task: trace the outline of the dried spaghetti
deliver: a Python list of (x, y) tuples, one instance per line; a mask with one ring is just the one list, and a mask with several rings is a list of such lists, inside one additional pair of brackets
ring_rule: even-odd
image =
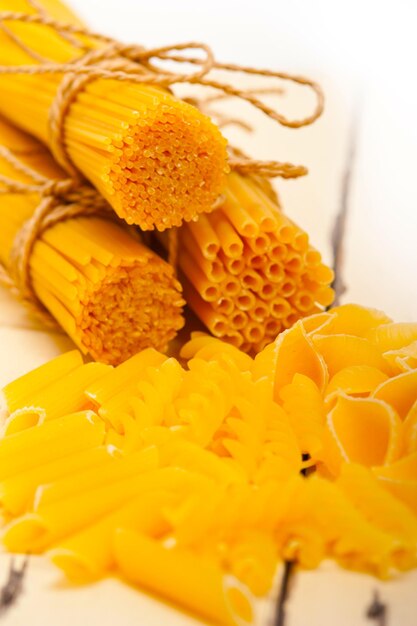
[[(163, 350), (183, 325), (181, 287), (176, 279), (172, 268), (124, 228), (109, 220), (97, 217), (80, 217), (59, 223), (43, 231), (33, 246), (29, 259), (30, 283), (37, 297), (82, 350), (97, 360), (107, 363), (119, 363), (148, 345)], [(14, 269), (10, 254), (15, 251), (14, 241), (25, 222), (31, 217), (38, 205), (40, 197), (36, 189), (63, 179), (63, 173), (39, 143), (0, 120), (0, 143), (4, 146), (0, 157), (0, 173), (4, 180), (0, 182), (0, 260), (6, 268)], [(14, 182), (18, 188), (5, 193)], [(26, 170), (19, 169), (19, 162)], [(9, 183), (6, 189), (4, 181)], [(17, 243), (20, 250), (20, 238)]]
[[(65, 117), (62, 135), (65, 157), (55, 152), (64, 165), (69, 161), (93, 183), (121, 217), (129, 223), (139, 224), (143, 230), (157, 228), (161, 230), (190, 219), (200, 212), (210, 210), (221, 192), (226, 166), (226, 142), (215, 125), (194, 107), (174, 97), (162, 89), (132, 82), (101, 79), (90, 81), (75, 97)], [(6, 19), (7, 26), (0, 30), (0, 63), (9, 68), (25, 65), (35, 67), (43, 63), (72, 63), (87, 52), (103, 48), (103, 39), (69, 36), (40, 23), (28, 24)], [(54, 148), (55, 143), (48, 116), (62, 79), (59, 73), (15, 75), (0, 75), (0, 111), (12, 121)], [(80, 25), (79, 21), (59, 2), (32, 3), (27, 0), (1, 0), (0, 11), (8, 10), (36, 16), (41, 6), (41, 15)], [(113, 63), (114, 69), (130, 69), (120, 60)]]

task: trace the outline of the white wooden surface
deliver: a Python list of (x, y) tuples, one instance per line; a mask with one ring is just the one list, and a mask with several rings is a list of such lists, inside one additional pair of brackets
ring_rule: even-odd
[[(354, 118), (357, 114), (356, 157), (352, 165), (343, 274), (348, 290), (341, 301), (353, 301), (381, 308), (397, 320), (417, 320), (417, 205), (415, 188), (417, 155), (416, 92), (412, 79), (417, 51), (415, 33), (416, 3), (412, 0), (398, 0), (394, 5), (384, 0), (337, 2), (330, 0), (256, 0), (209, 0), (153, 0), (150, 4), (133, 0), (72, 0), (72, 4), (95, 29), (151, 46), (188, 40), (201, 40), (211, 43), (219, 59), (310, 74), (324, 85), (327, 97), (326, 113), (314, 126), (296, 131), (274, 127), (260, 117), (253, 118), (260, 131), (245, 137), (234, 131), (232, 138), (256, 156), (305, 163), (311, 174), (302, 180), (277, 183), (287, 212), (310, 233), (313, 242), (331, 262), (330, 234), (335, 216), (340, 207), (342, 186)], [(201, 622), (115, 580), (107, 580), (90, 587), (74, 589), (63, 583), (60, 575), (41, 557), (31, 560), (24, 596), (2, 619), (7, 626), (65, 626), (93, 624), (127, 626), (193, 626)], [(292, 587), (286, 626), (373, 626), (364, 614), (376, 587), (389, 607), (387, 626), (414, 626), (417, 622), (416, 573), (382, 584), (369, 577), (342, 571), (327, 563), (318, 571), (297, 574)], [(6, 293), (0, 290), (0, 386), (72, 346), (62, 333), (47, 333)], [(308, 109), (303, 91), (289, 91), (280, 101), (284, 110), (289, 101)], [(0, 584), (7, 575), (8, 557), (0, 555)], [(270, 624), (271, 607), (263, 607), (259, 626)]]

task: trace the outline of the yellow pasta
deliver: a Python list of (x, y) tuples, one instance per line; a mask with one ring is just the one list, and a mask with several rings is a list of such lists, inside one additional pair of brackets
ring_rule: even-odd
[(411, 343), (396, 350), (389, 350), (384, 353), (384, 358), (392, 365), (394, 369), (398, 369), (400, 371), (408, 371), (417, 368), (417, 341), (410, 342)]
[[(400, 444), (400, 421), (398, 415), (390, 405), (372, 398), (357, 398), (346, 396), (341, 393), (338, 397), (336, 405), (328, 415), (328, 424), (329, 430), (334, 439), (335, 444), (331, 449), (345, 461), (359, 463), (366, 466), (378, 465), (392, 462), (398, 456)], [(367, 432), (372, 432), (372, 439), (366, 436)]]
[(413, 452), (417, 452), (417, 402), (415, 402), (409, 411), (403, 422), (402, 427), (403, 450), (405, 454), (412, 454)]
[[(88, 385), (106, 375), (111, 366), (98, 363), (88, 363), (81, 366), (39, 392), (31, 395), (31, 403), (33, 407), (40, 407), (42, 416), (38, 418), (37, 412), (29, 408), (29, 412), (18, 410), (10, 414), (5, 423), (5, 432), (9, 434), (61, 416), (88, 408), (89, 403), (84, 391)], [(71, 396), (65, 392), (68, 388), (72, 389)]]
[(401, 418), (405, 417), (417, 399), (417, 370), (406, 372), (383, 382), (373, 391), (373, 397), (384, 401), (393, 406)]
[(326, 412), (323, 400), (320, 392), (313, 380), (307, 376), (297, 372), (294, 376), (291, 383), (281, 388), (279, 396), (282, 402), (282, 406), (289, 417), (291, 425), (297, 437), (301, 449), (304, 454), (308, 454), (311, 458), (316, 459), (322, 451), (324, 428), (326, 417)]
[[(9, 551), (41, 553), (47, 551), (52, 561), (72, 580), (85, 582), (113, 572), (199, 615), (223, 624), (252, 623), (256, 610), (252, 597), (269, 593), (280, 561), (288, 558), (304, 568), (316, 567), (328, 557), (345, 567), (384, 578), (417, 566), (417, 402), (413, 398), (415, 369), (400, 374), (383, 355), (399, 349), (397, 331), (381, 345), (369, 339), (374, 330), (389, 324), (382, 314), (350, 304), (298, 321), (253, 358), (222, 340), (197, 331), (180, 351), (181, 362), (148, 348), (115, 368), (108, 367), (103, 375), (80, 390), (75, 374), (81, 367), (72, 354), (56, 360), (59, 377), (47, 386), (53, 367), (48, 364), (8, 386), (6, 396), (13, 402), (13, 412), (29, 411), (31, 394), (48, 399), (47, 388), (54, 390), (61, 380), (74, 381), (74, 399), (81, 393), (94, 410), (47, 420), (0, 439), (0, 501), (7, 524), (3, 532), (3, 543)], [(360, 345), (359, 363), (355, 363), (353, 349), (340, 356), (340, 344)]]
[[(180, 252), (180, 264), (184, 285), (191, 283), (193, 290), (185, 288), (184, 295), (187, 303), (211, 333), (237, 345), (243, 350), (253, 353), (269, 340), (274, 340), (282, 326), (271, 322), (275, 318), (283, 319), (282, 327), (291, 327), (299, 318), (311, 314), (318, 305), (321, 309), (333, 301), (333, 291), (329, 286), (333, 279), (333, 272), (321, 262), (321, 255), (309, 245), (308, 236), (288, 218), (282, 214), (280, 206), (267, 195), (259, 182), (232, 172), (227, 176), (224, 204), (213, 212), (185, 225), (179, 230)], [(219, 333), (217, 317), (214, 313), (223, 313), (228, 316)], [(248, 317), (242, 317), (242, 312), (247, 312)]]
[(90, 491), (105, 485), (120, 481), (140, 473), (154, 469), (158, 466), (158, 452), (153, 446), (126, 456), (116, 456), (108, 458), (108, 462), (97, 470), (96, 466), (90, 467), (69, 476), (62, 478), (58, 481), (42, 485), (37, 489), (33, 507), (36, 512), (40, 512), (50, 505), (79, 494), (85, 491)]
[(82, 365), (83, 360), (80, 354), (76, 349), (59, 356), (31, 371), (5, 386), (2, 390), (2, 409), (10, 413), (23, 406), (28, 403), (31, 404), (31, 398), (33, 394), (38, 392), (61, 378)]
[(80, 530), (140, 494), (156, 487), (160, 482), (158, 472), (149, 472), (146, 463), (143, 472), (107, 485), (76, 494), (38, 508), (37, 512), (28, 513), (7, 524), (3, 536), (4, 545), (10, 551), (39, 553), (63, 538)]
[[(96, 217), (80, 217), (61, 222), (44, 231), (34, 245), (29, 261), (30, 277), (34, 293), (84, 353), (88, 353), (96, 360), (115, 365), (142, 349), (151, 345), (162, 351), (183, 325), (181, 288), (171, 267), (124, 228), (109, 220)], [(7, 269), (11, 269), (10, 256), (16, 235), (25, 222), (32, 216), (40, 200), (39, 194), (0, 193), (0, 261)], [(32, 168), (45, 184), (64, 176), (45, 149), (28, 137), (0, 120), (0, 144), (9, 141), (9, 147), (12, 151), (16, 137), (21, 145), (16, 155), (23, 164)], [(0, 155), (0, 173), (14, 181), (33, 184), (33, 180), (11, 165)]]
[(380, 324), (369, 330), (367, 334), (367, 338), (382, 351), (396, 350), (405, 346), (417, 340), (417, 323), (387, 323), (383, 324)]
[(335, 393), (342, 391), (350, 395), (355, 395), (359, 396), (371, 393), (382, 383), (388, 380), (388, 376), (378, 369), (369, 365), (355, 365), (339, 370), (330, 380), (326, 390), (326, 396), (330, 397)]
[(356, 365), (368, 365), (376, 368), (387, 374), (391, 373), (391, 368), (382, 355), (380, 351), (364, 338), (345, 334), (320, 336), (322, 335), (316, 334), (313, 340), (318, 351), (325, 360), (330, 376), (332, 376), (341, 369)]
[(39, 465), (79, 451), (101, 445), (104, 439), (104, 423), (91, 411), (81, 411), (81, 412), (65, 416), (5, 437), (0, 440), (0, 480), (31, 469)]
[(102, 468), (113, 456), (116, 452), (109, 446), (103, 446), (76, 451), (72, 454), (49, 461), (9, 477), (0, 482), (0, 502), (6, 514), (19, 515), (25, 512), (28, 507), (33, 505), (33, 498), (39, 485), (56, 480), (91, 467)]
[(403, 567), (414, 566), (414, 559), (410, 559), (417, 539), (417, 519), (412, 513), (402, 502), (391, 495), (375, 478), (369, 470), (358, 465), (346, 464), (343, 468), (337, 484), (359, 510), (364, 513), (366, 519), (382, 530), (396, 537), (399, 545), (397, 557), (399, 561), (404, 559)]
[(139, 499), (127, 504), (77, 533), (71, 536), (49, 551), (49, 555), (53, 563), (63, 570), (68, 578), (77, 582), (85, 582), (104, 575), (115, 566), (115, 556), (113, 546), (113, 535), (116, 527), (131, 528), (138, 532), (156, 537), (166, 533), (169, 527), (162, 514), (162, 507), (170, 503), (170, 496), (166, 491), (143, 494)]
[[(251, 624), (253, 620), (253, 610), (250, 596), (243, 585), (227, 580), (219, 567), (212, 560), (203, 558), (185, 550), (174, 547), (170, 548), (141, 534), (126, 530), (120, 530), (115, 537), (115, 556), (119, 567), (128, 580), (140, 585), (208, 618), (229, 626), (239, 624)], [(181, 576), (177, 575), (180, 570)]]
[[(164, 90), (130, 81), (100, 78), (90, 81), (77, 93), (65, 116), (63, 132), (63, 148), (73, 165), (94, 184), (119, 215), (129, 223), (139, 224), (143, 230), (176, 226), (202, 212), (210, 210), (221, 192), (226, 168), (226, 141), (211, 121), (190, 104), (176, 98)], [(74, 35), (68, 38), (56, 30), (38, 23), (29, 24), (7, 21), (7, 29), (0, 32), (0, 63), (9, 67), (24, 65), (37, 67), (39, 60), (28, 52), (27, 47), (48, 62), (67, 63), (76, 61), (84, 54), (103, 47), (102, 40)], [(58, 72), (27, 75), (8, 74), (0, 77), (0, 111), (10, 120), (51, 145), (48, 115), (63, 77)], [(79, 20), (57, 0), (33, 4), (27, 0), (1, 0), (0, 10), (21, 12), (30, 15), (38, 13), (38, 7), (53, 18), (78, 25)], [(129, 62), (114, 59), (111, 66), (129, 70)]]

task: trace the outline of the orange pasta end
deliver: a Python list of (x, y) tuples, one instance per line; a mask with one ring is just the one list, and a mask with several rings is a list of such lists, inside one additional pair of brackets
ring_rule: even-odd
[(106, 186), (99, 185), (102, 192), (106, 195), (118, 214), (130, 224), (137, 224), (144, 230), (164, 230), (191, 220), (197, 215), (212, 209), (224, 186), (226, 167), (226, 141), (216, 126), (193, 106), (162, 93), (146, 105), (146, 111), (139, 116), (136, 124), (129, 125), (123, 138), (123, 146), (115, 150), (106, 178)]

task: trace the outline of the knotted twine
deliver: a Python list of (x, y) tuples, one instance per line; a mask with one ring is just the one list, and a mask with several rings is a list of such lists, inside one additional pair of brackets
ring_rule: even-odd
[[(149, 49), (136, 45), (128, 45), (80, 26), (62, 23), (49, 17), (35, 0), (26, 0), (38, 13), (30, 15), (18, 12), (0, 12), (0, 26), (20, 48), (34, 59), (35, 65), (0, 66), (0, 75), (62, 74), (63, 78), (49, 111), (49, 146), (54, 157), (69, 175), (69, 179), (52, 181), (44, 178), (21, 162), (8, 150), (2, 147), (0, 155), (19, 171), (24, 172), (33, 180), (33, 184), (23, 184), (0, 176), (3, 186), (0, 193), (39, 193), (40, 202), (30, 219), (24, 224), (15, 237), (10, 257), (10, 273), (0, 266), (0, 281), (19, 295), (24, 302), (51, 320), (32, 290), (29, 269), (29, 260), (34, 243), (44, 230), (63, 220), (82, 215), (104, 214), (108, 216), (111, 209), (100, 195), (85, 182), (81, 173), (70, 160), (64, 141), (65, 120), (71, 105), (88, 83), (99, 78), (153, 85), (168, 89), (177, 84), (198, 85), (214, 89), (227, 97), (235, 97), (247, 102), (279, 124), (291, 128), (298, 128), (312, 123), (322, 114), (324, 102), (322, 90), (318, 84), (307, 78), (287, 73), (217, 62), (210, 46), (203, 43), (191, 42)], [(240, 89), (234, 85), (214, 79), (209, 74), (214, 70), (287, 80), (312, 89), (317, 97), (313, 114), (297, 120), (290, 120), (256, 97), (256, 91)], [(75, 61), (64, 63), (52, 63), (41, 57), (7, 28), (6, 21), (47, 25), (83, 52)], [(305, 167), (277, 161), (263, 161), (250, 158), (233, 148), (228, 159), (230, 168), (244, 175), (268, 178), (278, 177), (293, 178), (308, 174)], [(177, 73), (164, 70), (154, 64), (154, 60), (190, 64), (198, 68), (188, 73)], [(178, 249), (177, 230), (172, 228), (169, 247), (169, 260), (175, 265)], [(78, 35), (89, 38), (93, 44), (103, 46), (94, 50), (77, 39)], [(203, 52), (203, 57), (182, 56), (176, 53), (193, 50)]]
[(87, 184), (83, 185), (71, 178), (63, 179), (48, 179), (28, 166), (7, 148), (0, 146), (0, 157), (9, 163), (17, 172), (25, 174), (32, 182), (28, 183), (23, 183), (0, 174), (0, 194), (14, 193), (27, 194), (37, 194), (40, 199), (39, 203), (31, 216), (16, 233), (11, 249), (9, 263), (10, 270), (0, 263), (0, 283), (7, 288), (24, 303), (29, 310), (37, 315), (48, 327), (57, 327), (56, 322), (47, 311), (34, 292), (31, 281), (30, 272), (30, 259), (34, 245), (44, 231), (62, 221), (80, 216), (97, 216), (117, 220), (116, 216), (111, 208), (96, 190)]

